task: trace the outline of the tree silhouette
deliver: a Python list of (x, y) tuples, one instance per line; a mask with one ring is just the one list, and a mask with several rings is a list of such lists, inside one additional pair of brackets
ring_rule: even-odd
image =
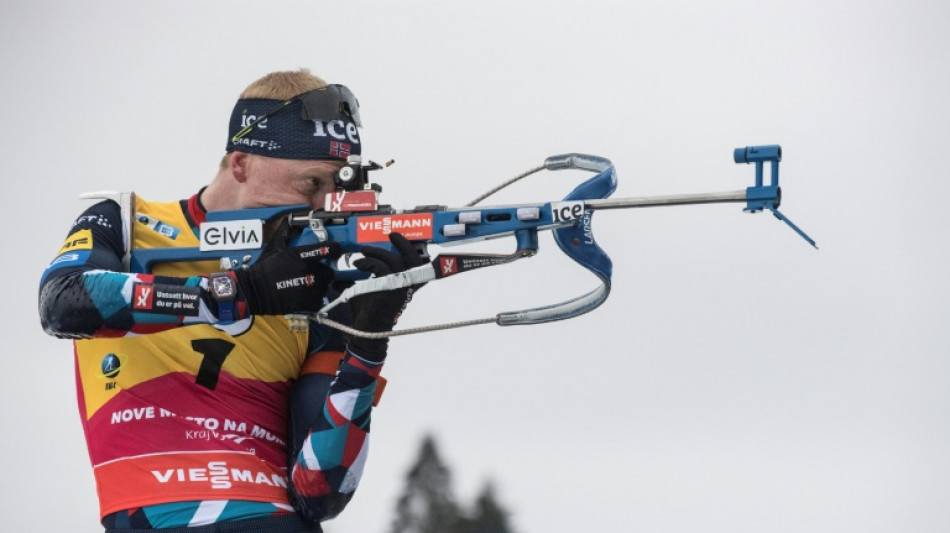
[(428, 435), (424, 437), (418, 458), (408, 472), (405, 488), (397, 503), (396, 514), (391, 529), (391, 533), (456, 533), (461, 523), (461, 515), (455, 501), (451, 486), (450, 472), (439, 456), (433, 438)]
[(489, 481), (483, 488), (476, 500), (474, 507), (469, 517), (463, 519), (460, 533), (512, 533), (508, 520), (508, 513), (497, 502), (493, 485)]
[(476, 500), (471, 511), (466, 511), (457, 504), (452, 489), (450, 471), (439, 456), (434, 439), (427, 434), (423, 439), (418, 457), (408, 473), (404, 490), (397, 503), (396, 514), (389, 533), (512, 533), (508, 519), (508, 514), (497, 501), (493, 484), (486, 483)]

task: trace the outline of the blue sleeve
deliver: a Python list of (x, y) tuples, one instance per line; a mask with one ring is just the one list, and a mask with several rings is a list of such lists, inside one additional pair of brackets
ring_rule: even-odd
[(83, 282), (83, 273), (100, 270), (118, 272), (122, 271), (122, 258), (125, 252), (120, 209), (116, 202), (105, 201), (92, 206), (74, 221), (62, 246), (41, 277), (39, 299), (39, 313), (44, 330), (55, 336), (80, 338), (91, 336), (102, 327), (103, 318), (93, 302)]
[[(214, 306), (205, 289), (207, 281), (203, 277), (173, 278), (123, 272), (123, 258), (126, 252), (120, 207), (115, 202), (106, 201), (91, 206), (74, 222), (61, 248), (41, 277), (38, 304), (38, 309), (42, 326), (47, 333), (62, 338), (87, 338), (99, 336), (119, 336), (131, 333), (149, 333), (193, 323), (212, 323), (216, 321)], [(146, 301), (143, 295), (154, 294), (155, 289), (188, 296), (189, 309), (166, 310), (135, 304), (136, 297)]]

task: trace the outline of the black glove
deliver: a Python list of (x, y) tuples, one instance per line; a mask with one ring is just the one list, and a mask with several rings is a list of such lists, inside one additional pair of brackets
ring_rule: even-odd
[[(350, 300), (353, 329), (371, 332), (380, 332), (391, 331), (398, 318), (411, 299), (414, 292), (420, 288), (422, 284), (410, 287), (361, 295)], [(427, 263), (426, 258), (419, 254), (411, 242), (398, 233), (391, 233), (388, 238), (398, 253), (394, 253), (381, 248), (368, 246), (360, 249), (364, 257), (352, 263), (360, 270), (379, 277), (406, 270)], [(349, 348), (356, 354), (370, 361), (381, 362), (385, 357), (389, 339), (370, 339), (353, 336), (349, 340)]]
[(334, 277), (333, 271), (321, 261), (338, 258), (341, 253), (340, 245), (333, 242), (288, 249), (289, 225), (284, 221), (267, 244), (259, 259), (248, 268), (235, 271), (238, 287), (246, 302), (249, 312), (254, 315), (276, 315), (300, 312), (314, 312), (323, 307), (323, 300), (328, 286)]

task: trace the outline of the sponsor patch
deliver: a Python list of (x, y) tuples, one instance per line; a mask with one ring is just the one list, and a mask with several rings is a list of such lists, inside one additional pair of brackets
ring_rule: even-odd
[(410, 240), (420, 240), (431, 239), (433, 234), (433, 217), (431, 213), (418, 213), (416, 214), (393, 215), (359, 218), (357, 222), (357, 242), (361, 243), (376, 242), (387, 242), (389, 233), (398, 232)]
[(475, 269), (508, 263), (519, 258), (516, 256), (508, 255), (486, 254), (468, 254), (464, 255), (451, 255), (445, 256), (441, 255), (437, 257), (439, 267), (436, 273), (436, 278), (444, 278), (459, 273)]
[(458, 265), (458, 257), (439, 257), (439, 260), (441, 276), (447, 276), (455, 274), (459, 272)]
[(577, 220), (583, 217), (585, 210), (583, 201), (570, 201), (568, 202), (556, 202), (551, 204), (552, 218), (555, 222), (567, 222)]
[(173, 285), (142, 283), (135, 283), (133, 289), (133, 295), (132, 306), (133, 310), (162, 314), (190, 316), (197, 316), (199, 312), (200, 289), (196, 287), (189, 287)]
[(334, 192), (326, 195), (324, 209), (329, 212), (360, 211), (372, 211), (377, 209), (377, 195), (375, 191), (369, 190), (364, 191)]
[(57, 257), (49, 264), (48, 268), (52, 269), (53, 267), (68, 266), (79, 264), (83, 264), (90, 254), (89, 250), (84, 252), (72, 253), (66, 253)]
[(82, 265), (87, 261), (91, 253), (88, 249), (83, 251), (67, 253), (61, 255), (53, 259), (46, 269), (41, 277), (41, 283), (45, 282), (49, 274), (55, 270), (61, 268)]
[(163, 222), (159, 220), (144, 214), (136, 214), (136, 219), (138, 223), (149, 228), (158, 233), (173, 240), (176, 239), (180, 232), (179, 228)]
[(315, 277), (312, 273), (305, 276), (291, 278), (284, 280), (276, 281), (275, 286), (276, 290), (290, 289), (304, 287), (308, 287), (313, 285), (315, 281)]
[(205, 222), (200, 225), (200, 251), (258, 249), (262, 247), (263, 241), (263, 222), (258, 219), (214, 222)]
[(320, 259), (325, 258), (330, 255), (330, 246), (320, 246), (311, 250), (304, 250), (299, 253), (299, 257), (302, 259), (309, 259), (313, 258)]
[(68, 252), (74, 252), (82, 250), (91, 250), (93, 245), (93, 238), (91, 230), (87, 229), (82, 229), (72, 234), (67, 238), (57, 255), (62, 255)]
[(85, 215), (80, 217), (74, 221), (73, 226), (74, 227), (78, 225), (87, 225), (96, 224), (108, 228), (112, 228), (112, 224), (107, 218), (100, 214), (96, 214), (92, 215)]
[[(176, 501), (185, 493), (196, 499), (205, 500), (246, 498), (249, 493), (265, 501), (279, 502), (286, 501), (288, 481), (286, 469), (273, 466), (254, 455), (244, 452), (215, 451), (211, 452), (176, 452), (154, 453), (122, 458), (118, 460), (102, 462), (94, 466), (94, 472), (98, 483), (100, 500), (105, 508), (120, 508), (127, 503), (129, 493), (146, 493), (163, 501)], [(194, 431), (190, 438), (200, 438), (202, 433), (215, 439), (216, 445), (223, 437), (219, 431), (216, 436), (212, 430), (202, 429)], [(158, 418), (168, 415), (157, 409), (151, 414)], [(143, 419), (149, 415), (142, 412)], [(225, 446), (214, 446), (219, 449)]]
[(146, 284), (138, 283), (134, 285), (133, 298), (133, 309), (138, 310), (145, 310), (147, 311), (152, 309), (154, 300), (154, 286), (151, 284)]

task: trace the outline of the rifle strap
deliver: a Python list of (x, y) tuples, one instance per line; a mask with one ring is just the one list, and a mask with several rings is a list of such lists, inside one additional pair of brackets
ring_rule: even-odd
[(102, 191), (83, 193), (80, 196), (81, 199), (87, 199), (110, 200), (116, 202), (120, 207), (120, 211), (123, 225), (122, 229), (123, 241), (125, 252), (123, 258), (123, 268), (125, 272), (131, 272), (131, 249), (134, 241), (133, 239), (135, 208), (136, 197), (134, 192)]

